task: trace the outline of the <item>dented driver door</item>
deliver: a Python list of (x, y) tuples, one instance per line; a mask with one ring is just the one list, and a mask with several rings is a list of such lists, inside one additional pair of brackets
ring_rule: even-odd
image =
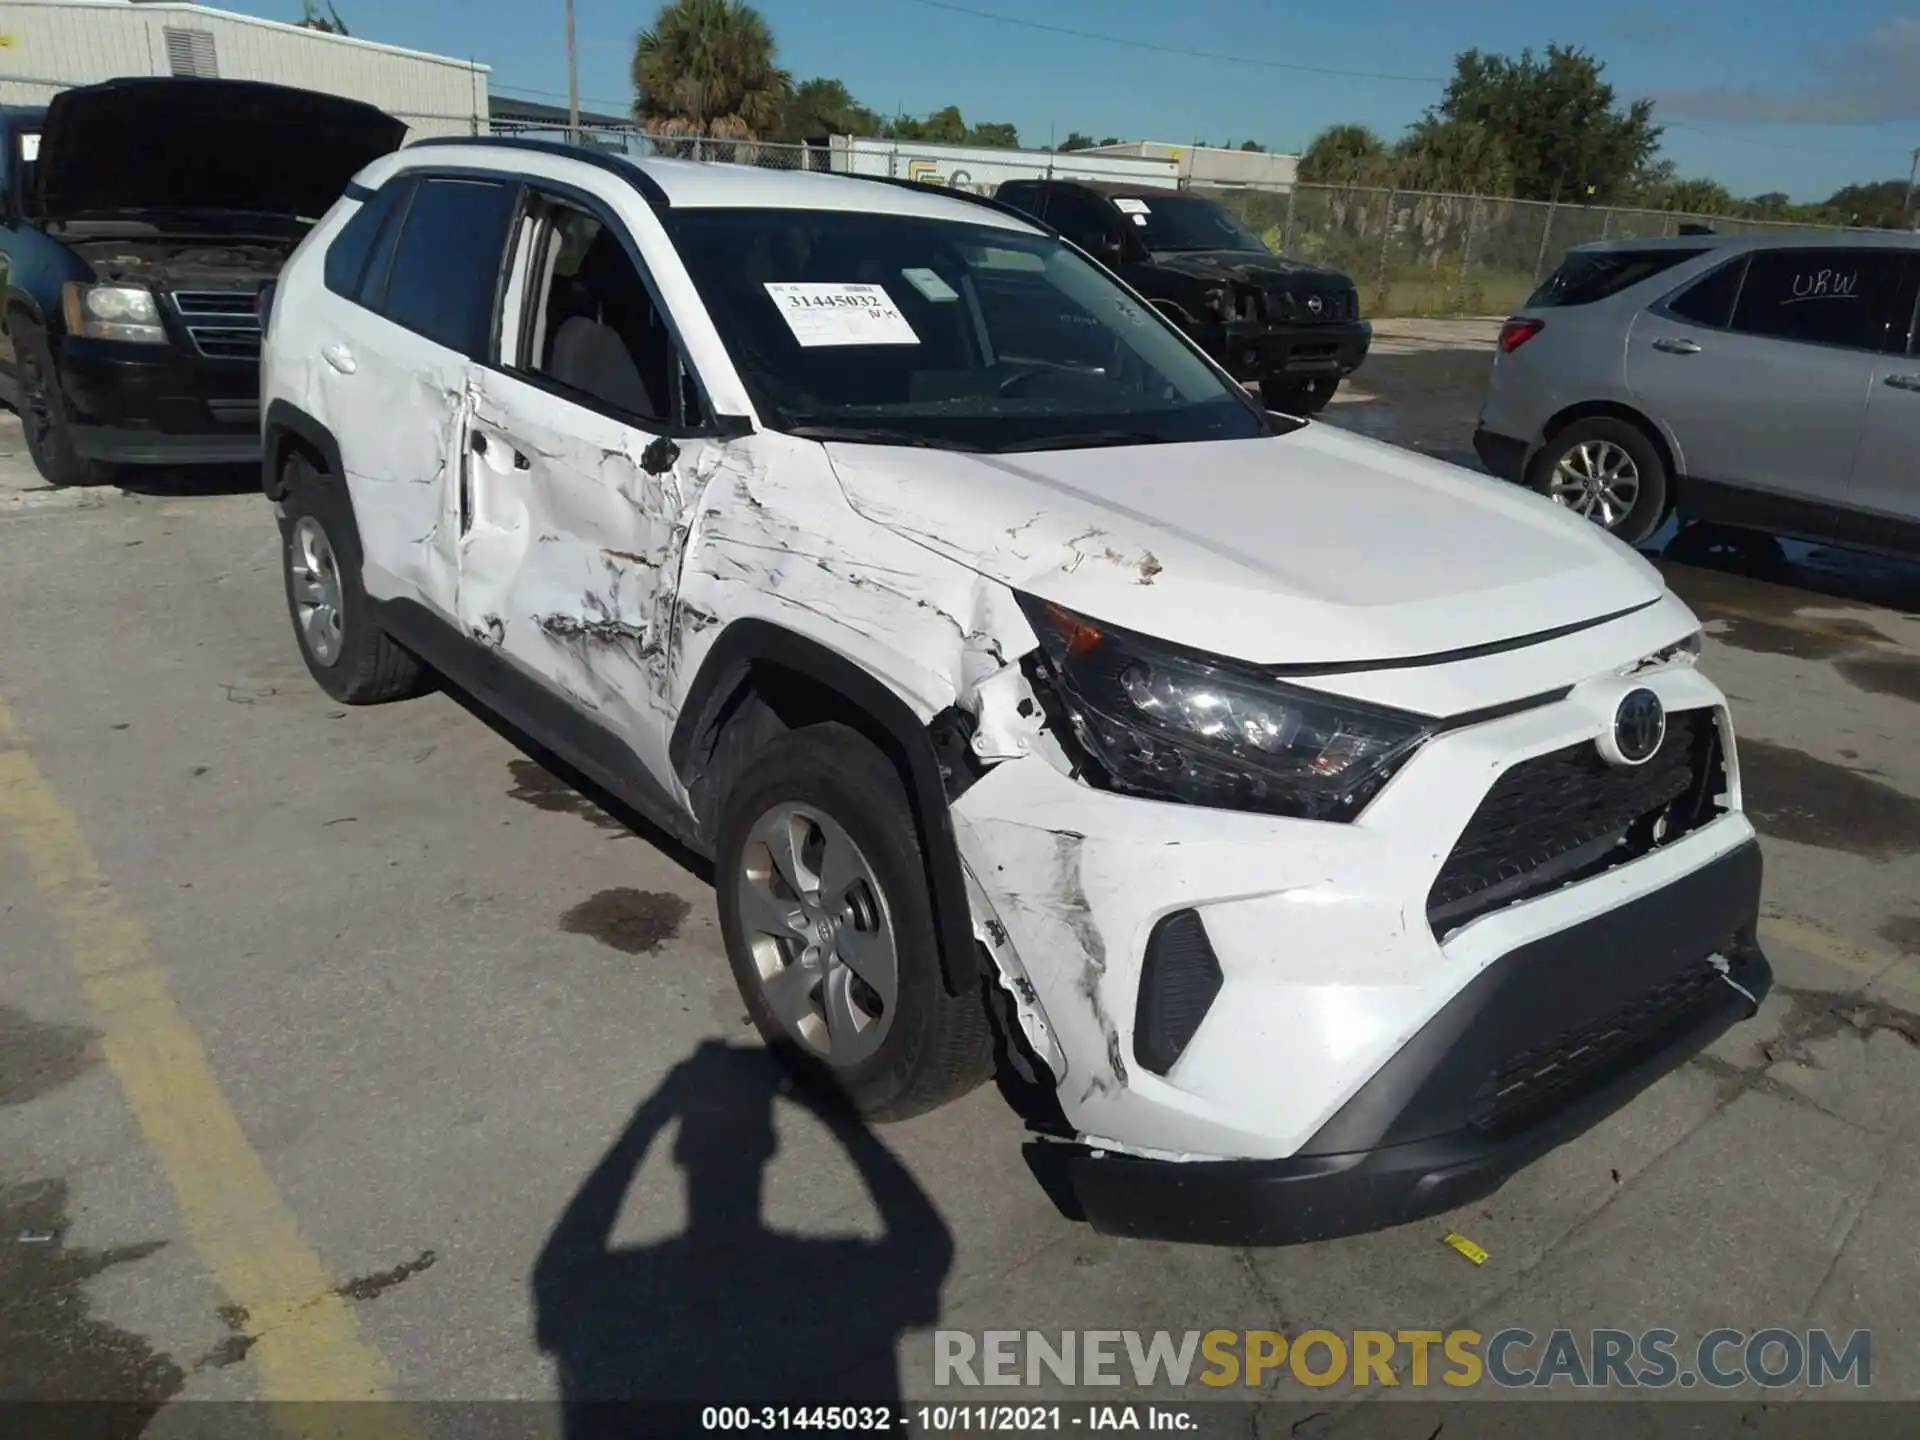
[(475, 641), (498, 648), (513, 666), (623, 738), (656, 775), (664, 770), (667, 643), (685, 535), (688, 475), (702, 442), (688, 438), (685, 374), (636, 252), (611, 216), (583, 199), (535, 193), (515, 238), (496, 364), (476, 367), (459, 505), (458, 618)]

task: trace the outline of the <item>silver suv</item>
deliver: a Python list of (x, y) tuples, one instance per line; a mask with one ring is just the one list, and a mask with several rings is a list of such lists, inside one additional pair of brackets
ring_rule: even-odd
[(1840, 232), (1820, 237), (1713, 236), (1609, 242), (1578, 247), (1503, 328), (1473, 444), (1489, 471), (1553, 497), (1633, 545), (1649, 540), (1670, 514), (1893, 553), (1920, 554), (1920, 328), (1916, 328), (1916, 290), (1920, 288), (1920, 235)]

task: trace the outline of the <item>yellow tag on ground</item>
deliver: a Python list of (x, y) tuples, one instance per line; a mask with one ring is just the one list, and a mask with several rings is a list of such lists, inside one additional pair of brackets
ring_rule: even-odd
[(1488, 1251), (1468, 1238), (1456, 1232), (1449, 1232), (1443, 1238), (1443, 1242), (1477, 1266), (1484, 1264), (1488, 1257)]

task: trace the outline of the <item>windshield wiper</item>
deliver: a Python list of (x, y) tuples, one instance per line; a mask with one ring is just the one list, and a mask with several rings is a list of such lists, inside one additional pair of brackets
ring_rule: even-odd
[(930, 436), (914, 432), (892, 429), (826, 425), (802, 425), (789, 428), (786, 432), (798, 437), (818, 440), (977, 452), (984, 447), (965, 441)]
[(1058, 434), (1013, 441), (993, 448), (995, 453), (1007, 453), (1086, 448), (1095, 448), (1154, 443), (1175, 443), (1172, 438), (1154, 432), (1113, 430)]

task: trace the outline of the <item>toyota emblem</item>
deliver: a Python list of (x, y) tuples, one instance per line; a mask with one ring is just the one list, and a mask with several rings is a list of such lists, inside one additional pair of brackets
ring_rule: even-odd
[(1666, 714), (1662, 702), (1654, 692), (1645, 688), (1636, 688), (1624, 696), (1617, 706), (1613, 720), (1610, 747), (1603, 747), (1603, 756), (1614, 763), (1632, 766), (1644, 764), (1659, 751), (1666, 732)]
[(1323, 312), (1324, 303), (1320, 296), (1312, 296), (1307, 301), (1307, 309), (1311, 314), (1318, 315)]

